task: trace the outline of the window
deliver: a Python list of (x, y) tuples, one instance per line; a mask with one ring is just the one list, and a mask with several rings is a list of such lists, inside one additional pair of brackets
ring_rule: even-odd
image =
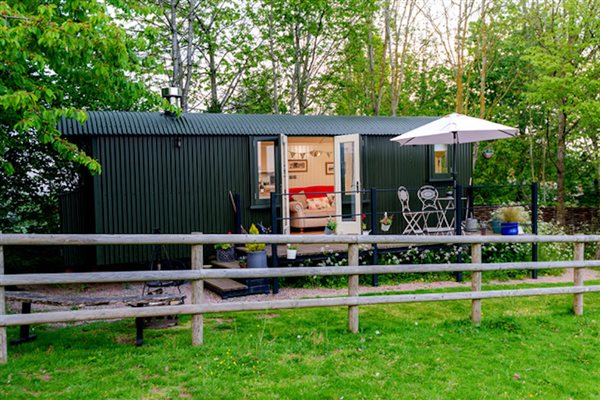
[(434, 174), (445, 174), (449, 173), (448, 166), (448, 146), (444, 144), (435, 144), (434, 147)]
[(276, 151), (278, 144), (277, 139), (273, 138), (254, 139), (252, 151), (253, 172), (252, 177), (253, 205), (265, 205), (269, 204), (270, 197), (271, 193), (276, 191), (277, 175), (277, 167), (278, 157)]
[(431, 146), (429, 167), (429, 175), (430, 181), (445, 181), (451, 179), (450, 162), (450, 158), (449, 146), (445, 144), (436, 144)]

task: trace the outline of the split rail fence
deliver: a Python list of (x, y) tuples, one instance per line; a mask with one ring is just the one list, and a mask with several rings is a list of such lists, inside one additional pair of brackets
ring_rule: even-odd
[[(584, 285), (583, 268), (600, 267), (600, 260), (584, 260), (584, 247), (586, 243), (600, 243), (600, 235), (544, 236), (420, 236), (288, 235), (205, 235), (201, 234), (179, 235), (30, 235), (0, 234), (0, 363), (7, 363), (7, 327), (24, 325), (188, 314), (192, 316), (192, 345), (203, 345), (203, 315), (207, 313), (324, 307), (348, 307), (348, 329), (355, 334), (359, 329), (359, 306), (366, 305), (461, 300), (471, 300), (471, 320), (478, 325), (481, 320), (481, 303), (483, 299), (546, 295), (573, 294), (573, 314), (583, 315), (583, 294), (591, 292), (600, 292), (600, 285)], [(165, 245), (184, 244), (191, 246), (191, 269), (182, 271), (147, 271), (35, 274), (5, 274), (3, 246), (33, 245)], [(121, 307), (101, 309), (60, 311), (29, 314), (6, 314), (5, 286), (14, 285), (76, 284), (156, 281), (159, 280), (190, 280), (192, 288), (191, 304), (142, 308)], [(203, 246), (231, 242), (243, 244), (251, 243), (348, 244), (348, 267), (302, 267), (228, 270), (204, 269)], [(218, 278), (271, 278), (309, 276), (348, 275), (348, 297), (216, 303), (205, 303), (204, 298), (204, 280)], [(359, 275), (430, 272), (443, 272), (472, 271), (471, 291), (422, 294), (359, 296)], [(470, 245), (472, 262), (467, 264), (359, 265), (359, 246), (372, 244), (400, 244), (409, 245), (442, 244)], [(488, 243), (546, 243), (551, 242), (575, 243), (574, 261), (490, 263), (482, 263), (481, 255), (482, 245)], [(482, 272), (500, 270), (562, 269), (574, 268), (574, 281), (572, 286), (482, 291)]]

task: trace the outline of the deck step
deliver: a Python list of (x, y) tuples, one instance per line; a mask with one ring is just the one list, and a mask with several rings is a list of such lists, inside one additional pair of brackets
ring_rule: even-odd
[(216, 268), (231, 269), (239, 269), (240, 265), (238, 261), (224, 262), (226, 261), (212, 261), (212, 266)]
[(204, 281), (206, 286), (211, 290), (214, 288), (221, 291), (247, 290), (248, 286), (244, 284), (239, 282), (232, 279), (224, 278), (216, 278), (214, 279), (207, 279)]

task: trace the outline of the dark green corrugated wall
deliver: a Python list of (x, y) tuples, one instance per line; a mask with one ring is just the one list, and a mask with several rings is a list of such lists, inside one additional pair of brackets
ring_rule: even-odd
[[(364, 189), (395, 189), (402, 185), (408, 188), (411, 196), (411, 207), (420, 207), (416, 195), (416, 189), (422, 185), (429, 184), (439, 188), (441, 195), (451, 185), (451, 181), (429, 181), (429, 168), (430, 146), (402, 146), (390, 141), (391, 137), (383, 136), (363, 136), (361, 153), (362, 159), (362, 184)], [(457, 152), (459, 181), (463, 186), (468, 184), (471, 173), (471, 144), (458, 145)], [(400, 212), (400, 204), (395, 190), (377, 192), (377, 212)], [(400, 214), (395, 214), (398, 222), (393, 224), (391, 233), (401, 233), (403, 226)], [(365, 194), (363, 198), (364, 212), (368, 215), (370, 208), (369, 194)], [(368, 217), (369, 228), (371, 223)]]
[[(186, 234), (191, 232), (220, 233), (234, 230), (233, 213), (228, 194), (228, 190), (241, 193), (244, 200), (250, 198), (249, 136), (181, 136), (181, 148), (176, 145), (177, 138), (162, 136), (105, 136), (94, 138), (94, 154), (103, 166), (102, 174), (94, 178), (96, 233), (152, 233), (155, 227), (159, 227), (162, 233), (179, 233)], [(151, 250), (146, 247), (136, 246), (99, 247), (97, 257), (98, 264), (109, 264), (134, 262), (148, 259)], [(168, 249), (171, 257), (189, 257), (189, 246), (178, 246)], [(254, 217), (246, 212), (246, 221)], [(249, 204), (244, 204), (244, 209), (248, 209)]]
[[(93, 178), (94, 217), (92, 223), (96, 233), (116, 234), (133, 233), (150, 234), (156, 226), (164, 233), (177, 233), (186, 234), (191, 232), (222, 233), (234, 230), (234, 216), (227, 191), (240, 193), (242, 197), (243, 223), (247, 228), (252, 222), (262, 222), (270, 226), (270, 209), (251, 209), (250, 136), (115, 136), (92, 137), (92, 151), (103, 167), (102, 174)], [(403, 147), (391, 142), (389, 136), (362, 136), (362, 170), (363, 188), (397, 188), (400, 184), (412, 189), (429, 183), (429, 146)], [(153, 249), (146, 246), (101, 246), (97, 248), (96, 261), (98, 265), (142, 262), (150, 258)], [(470, 176), (470, 145), (461, 145), (458, 153), (461, 182), (466, 185)], [(399, 211), (399, 203), (394, 192), (378, 193), (378, 211)], [(170, 257), (190, 257), (189, 246), (173, 246), (168, 248)], [(449, 182), (433, 182), (438, 187), (448, 186)], [(367, 194), (365, 198), (365, 212), (370, 208)], [(177, 138), (181, 138), (181, 147), (177, 146)], [(399, 230), (402, 225), (396, 224), (394, 228)]]

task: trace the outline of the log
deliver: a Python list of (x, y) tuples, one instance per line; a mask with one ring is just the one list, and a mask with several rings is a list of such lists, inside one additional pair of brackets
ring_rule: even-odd
[(449, 244), (524, 243), (579, 242), (585, 243), (592, 242), (600, 242), (600, 235), (524, 235), (504, 236), (478, 235), (454, 236), (375, 235), (266, 235), (212, 234), (208, 235), (196, 234), (185, 235), (181, 234), (144, 235), (140, 234), (118, 235), (98, 234), (94, 235), (86, 234), (63, 234), (59, 235), (37, 234), (0, 234), (0, 245), (72, 245), (76, 246), (85, 245), (152, 245), (185, 244), (193, 245), (200, 244), (235, 243), (259, 243), (280, 244), (295, 243), (302, 244), (307, 243), (328, 244), (332, 243), (347, 244), (383, 244), (387, 243), (400, 244)]
[(230, 270), (220, 269), (204, 269), (181, 271), (172, 270), (168, 271), (97, 272), (93, 273), (30, 274), (8, 275), (0, 275), (0, 286), (19, 285), (91, 283), (142, 282), (152, 280), (186, 280), (227, 278), (231, 279), (289, 277), (313, 275), (322, 276), (379, 274), (392, 273), (474, 271), (513, 270), (536, 269), (558, 269), (579, 267), (590, 268), (600, 267), (600, 260), (588, 260), (586, 261), (530, 262), (498, 263), (446, 264), (383, 265), (368, 265), (341, 267), (303, 267), (256, 269), (234, 269)]
[[(196, 314), (192, 316), (192, 346), (198, 346), (203, 344), (203, 340), (204, 322), (202, 314)], [(191, 301), (194, 306), (201, 305), (204, 301), (204, 281), (200, 280), (194, 280), (192, 283), (192, 297)], [(197, 271), (202, 269), (203, 263), (203, 245), (192, 245), (191, 263), (192, 270)]]
[[(583, 293), (578, 293), (574, 295), (573, 304), (573, 310), (574, 314), (579, 316), (583, 315), (584, 303)], [(584, 286), (584, 268), (574, 268), (574, 286)], [(574, 256), (575, 261), (584, 261), (584, 255), (585, 243), (575, 243)]]
[[(359, 309), (357, 305), (348, 306), (348, 330), (353, 333), (358, 333), (359, 329)], [(348, 275), (348, 294), (350, 298), (359, 296), (359, 275)], [(349, 266), (359, 266), (359, 246), (356, 244), (352, 244), (348, 246), (348, 262)]]
[[(7, 331), (5, 327), (0, 326), (0, 364), (4, 364), (7, 363), (8, 358), (7, 345), (8, 347), (7, 336)], [(0, 286), (0, 318), (5, 315), (6, 311), (5, 304), (5, 288), (2, 286)], [(4, 264), (4, 253), (3, 246), (0, 246), (0, 276), (4, 276), (5, 269)]]
[(196, 305), (160, 306), (149, 308), (124, 308), (64, 311), (30, 314), (22, 314), (0, 315), (0, 327), (30, 324), (40, 324), (62, 322), (73, 322), (140, 317), (151, 317), (169, 315), (216, 313), (244, 311), (257, 311), (283, 309), (299, 309), (304, 308), (350, 306), (423, 302), (522, 297), (550, 295), (562, 295), (582, 293), (600, 292), (600, 284), (589, 286), (577, 286), (503, 290), (472, 292), (456, 292), (425, 294), (414, 294), (325, 298), (283, 300), (255, 302), (215, 303)]
[[(481, 299), (473, 299), (471, 306), (471, 318), (473, 323), (478, 326), (481, 322)], [(482, 271), (472, 271), (472, 280), (471, 287), (472, 291), (477, 292), (481, 291), (482, 285)], [(473, 244), (471, 247), (471, 255), (473, 264), (480, 264), (482, 259), (481, 248), (483, 247), (479, 244)]]

